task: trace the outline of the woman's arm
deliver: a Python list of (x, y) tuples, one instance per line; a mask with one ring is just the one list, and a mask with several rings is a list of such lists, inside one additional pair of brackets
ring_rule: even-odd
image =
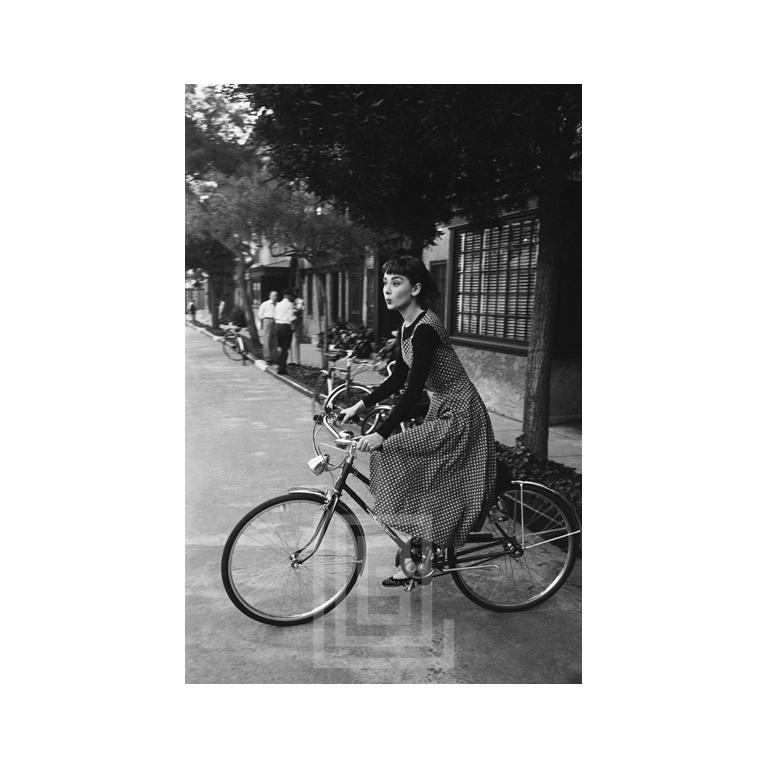
[(392, 374), (383, 382), (370, 394), (364, 397), (362, 400), (366, 408), (370, 408), (377, 404), (401, 389), (405, 384), (408, 372), (408, 368), (403, 359), (401, 353), (399, 353)]
[(389, 417), (376, 431), (385, 439), (397, 428), (400, 423), (409, 416), (421, 396), (436, 350), (439, 345), (439, 338), (434, 329), (428, 326), (421, 325), (416, 328), (413, 338), (413, 362), (405, 392), (393, 409)]

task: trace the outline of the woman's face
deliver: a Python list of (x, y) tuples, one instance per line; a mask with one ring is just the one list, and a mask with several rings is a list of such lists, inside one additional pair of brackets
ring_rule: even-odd
[(386, 273), (384, 276), (383, 293), (387, 308), (390, 309), (400, 310), (404, 309), (413, 301), (420, 290), (420, 283), (412, 285), (408, 278), (401, 275)]

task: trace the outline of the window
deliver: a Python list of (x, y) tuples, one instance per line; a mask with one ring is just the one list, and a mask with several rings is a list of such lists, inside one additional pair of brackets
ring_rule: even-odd
[(455, 235), (455, 282), (453, 332), (520, 343), (528, 343), (532, 311), (536, 261), (538, 250), (538, 220), (531, 216), (506, 221), (489, 228), (458, 230)]

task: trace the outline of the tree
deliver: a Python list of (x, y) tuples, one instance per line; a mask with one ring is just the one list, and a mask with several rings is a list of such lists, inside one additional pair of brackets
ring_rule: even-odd
[(501, 213), (524, 206), (531, 197), (536, 197), (540, 227), (540, 242), (526, 380), (524, 443), (535, 455), (547, 456), (550, 376), (556, 303), (561, 265), (567, 251), (565, 228), (568, 182), (580, 172), (581, 86), (446, 86), (416, 85), (398, 86), (240, 85), (237, 90), (248, 97), (258, 117), (252, 135), (265, 143), (270, 158), (285, 177), (302, 180), (308, 189), (369, 228), (394, 230), (409, 238), (416, 255), (437, 237), (437, 225), (463, 215), (476, 224), (486, 224)]
[(187, 84), (185, 93), (186, 163), (186, 201), (187, 257), (211, 261), (217, 279), (209, 282), (209, 296), (211, 315), (215, 328), (218, 323), (219, 288), (224, 282), (223, 270), (233, 269), (236, 288), (236, 301), (245, 313), (249, 332), (257, 355), (262, 351), (246, 280), (248, 264), (252, 258), (252, 245), (259, 232), (248, 212), (249, 203), (263, 191), (251, 182), (259, 175), (262, 163), (251, 145), (245, 146), (254, 117), (248, 102), (234, 95), (232, 86), (221, 85), (205, 87)]
[(232, 281), (234, 266), (234, 255), (210, 233), (203, 230), (186, 235), (185, 250), (185, 269), (203, 270), (207, 275), (209, 288), (208, 294), (209, 308), (211, 315), (211, 326), (217, 329), (220, 319), (218, 311), (220, 300), (226, 296)]
[[(246, 142), (255, 119), (249, 103), (237, 95), (231, 86), (187, 87), (187, 220), (188, 252), (224, 265), (228, 253), (230, 267), (234, 269), (238, 303), (245, 311), (252, 338), (258, 339), (246, 283), (247, 267), (253, 255), (253, 243), (263, 242), (306, 260), (317, 275), (346, 259), (361, 260), (367, 249), (378, 246), (379, 237), (325, 205), (300, 182), (278, 177), (258, 141)], [(319, 285), (323, 308), (327, 307), (324, 285), (321, 279)], [(324, 324), (327, 330), (329, 317), (325, 311)]]
[(272, 216), (265, 216), (264, 220), (269, 222), (268, 234), (273, 240), (282, 244), (296, 257), (304, 258), (309, 264), (313, 275), (319, 276), (318, 284), (321, 298), (322, 314), (321, 324), (325, 331), (324, 340), (327, 351), (328, 332), (331, 322), (328, 312), (328, 301), (322, 276), (332, 268), (362, 260), (367, 252), (378, 250), (382, 243), (382, 237), (364, 227), (358, 226), (328, 206), (321, 205), (316, 196), (310, 194), (297, 183), (284, 186), (278, 186), (272, 198)]

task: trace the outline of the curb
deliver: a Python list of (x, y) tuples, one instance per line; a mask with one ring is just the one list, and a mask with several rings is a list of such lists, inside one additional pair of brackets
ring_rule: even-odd
[[(260, 370), (287, 384), (311, 399), (314, 393), (302, 385), (289, 378), (279, 374), (271, 369), (264, 360), (257, 359), (249, 353), (245, 356)], [(185, 325), (221, 344), (223, 337), (213, 334), (206, 329), (195, 325), (187, 320)]]
[(271, 369), (265, 364), (263, 369), (272, 376), (282, 381), (303, 394), (311, 399), (313, 396), (313, 392), (312, 392), (302, 385), (287, 377), (279, 374)]
[(184, 322), (188, 328), (189, 327), (198, 332), (202, 334), (207, 336), (213, 340), (221, 342), (222, 337), (216, 335), (212, 333), (206, 329), (193, 324), (189, 321)]

